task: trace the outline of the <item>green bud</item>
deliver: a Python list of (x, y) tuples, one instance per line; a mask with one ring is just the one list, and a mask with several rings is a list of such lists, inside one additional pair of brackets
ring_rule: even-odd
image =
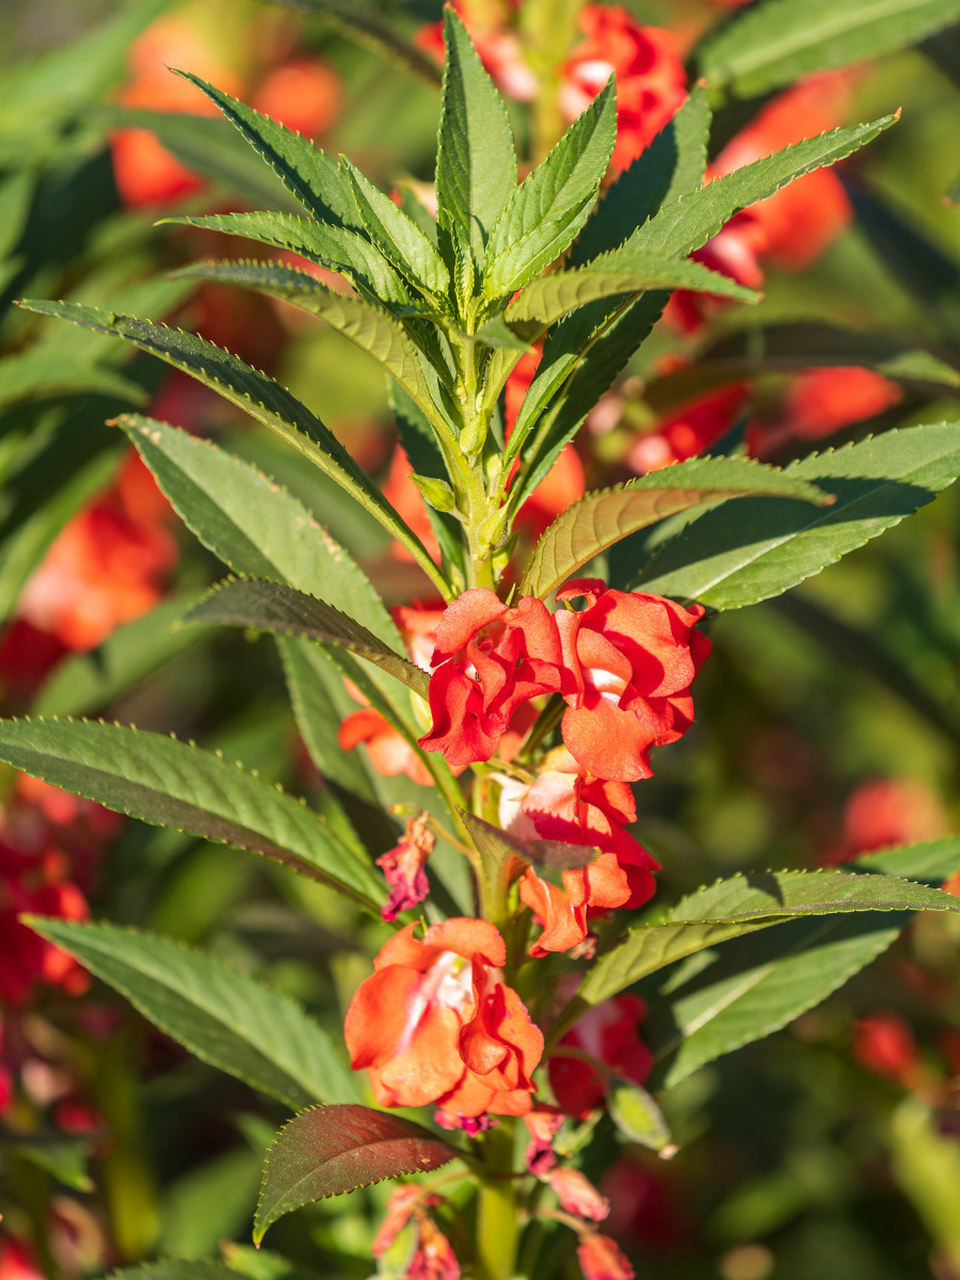
[(610, 1115), (619, 1130), (627, 1139), (663, 1154), (664, 1158), (669, 1158), (676, 1150), (662, 1113), (651, 1095), (634, 1083), (618, 1078), (612, 1084), (606, 1101)]
[(452, 512), (455, 506), (455, 495), (450, 485), (440, 479), (411, 473), (409, 477), (418, 488), (427, 503), (436, 510), (443, 512)]

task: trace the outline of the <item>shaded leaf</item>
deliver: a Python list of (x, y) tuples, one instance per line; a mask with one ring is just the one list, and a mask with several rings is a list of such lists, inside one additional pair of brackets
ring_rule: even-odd
[(960, 0), (805, 0), (802, 5), (790, 0), (768, 0), (749, 9), (717, 33), (706, 38), (694, 51), (700, 72), (714, 88), (727, 87), (740, 97), (753, 97), (787, 84), (818, 70), (840, 67), (908, 47), (960, 18)]
[(695, 521), (653, 556), (636, 580), (647, 590), (684, 599), (695, 599), (716, 609), (738, 608), (782, 593), (914, 512), (960, 476), (960, 422), (917, 426), (891, 432), (842, 449), (808, 457), (784, 470), (785, 477), (809, 480), (838, 498), (831, 508), (816, 508), (765, 498), (738, 500), (735, 511), (727, 502)]
[(38, 313), (68, 319), (85, 328), (127, 340), (207, 385), (282, 437), (347, 492), (410, 550), (412, 555), (442, 591), (446, 588), (421, 543), (330, 431), (309, 409), (273, 380), (203, 338), (164, 326), (71, 303), (24, 300), (21, 305)]
[(599, 852), (598, 848), (563, 841), (538, 839), (523, 840), (464, 810), (460, 810), (460, 816), (476, 846), (491, 878), (506, 886), (511, 878), (511, 864), (516, 858), (526, 866), (532, 866), (540, 877), (563, 889), (562, 871), (588, 867)]
[(402, 304), (411, 303), (410, 294), (383, 255), (367, 238), (348, 228), (318, 223), (284, 213), (255, 212), (222, 214), (197, 217), (173, 217), (162, 219), (164, 223), (193, 226), (245, 238), (291, 251), (341, 274), (369, 299)]
[(436, 171), (439, 218), (444, 227), (457, 222), (465, 229), (474, 260), (479, 263), (491, 232), (517, 184), (517, 160), (506, 108), (483, 65), (463, 24), (453, 8), (447, 8), (444, 15), (445, 58), (441, 120)]
[(439, 299), (445, 299), (450, 285), (449, 273), (437, 249), (415, 223), (403, 213), (391, 199), (377, 188), (346, 157), (340, 160), (352, 184), (354, 197), (363, 223), (369, 234), (389, 261), (418, 289)]
[(61, 1135), (51, 1136), (44, 1134), (17, 1134), (10, 1138), (0, 1132), (0, 1149), (3, 1153), (28, 1162), (50, 1174), (64, 1185), (84, 1193), (95, 1191), (95, 1185), (88, 1172), (88, 1161), (90, 1153), (90, 1138), (70, 1139)]
[(767, 491), (802, 501), (823, 504), (828, 495), (808, 482), (797, 483), (786, 473), (740, 458), (695, 458), (610, 489), (589, 493), (561, 514), (540, 537), (521, 583), (520, 593), (546, 599), (569, 576), (617, 541), (671, 514), (738, 492), (745, 494)]
[(325, 883), (351, 897), (373, 913), (383, 897), (383, 889), (369, 864), (361, 863), (319, 816), (301, 803), (220, 756), (164, 736), (100, 722), (26, 719), (0, 722), (0, 759), (33, 776), (155, 825), (172, 826), (189, 833), (262, 854)]
[(513, 192), (487, 243), (483, 266), (483, 292), (491, 299), (511, 294), (549, 265), (570, 245), (586, 221), (592, 209), (616, 139), (616, 107), (612, 80), (575, 122), (548, 155)]
[(295, 1108), (311, 1101), (340, 1102), (358, 1097), (353, 1075), (342, 1062), (326, 1033), (292, 1000), (218, 960), (175, 941), (108, 924), (90, 924), (32, 916), (27, 919), (36, 931), (74, 956), (83, 966), (122, 993), (144, 1016), (196, 1056)]
[(270, 1225), (285, 1214), (308, 1203), (405, 1174), (432, 1171), (456, 1157), (458, 1152), (440, 1137), (400, 1116), (359, 1106), (343, 1105), (311, 1109), (300, 1114), (281, 1129), (267, 1156), (260, 1199), (254, 1225), (254, 1241), (259, 1244)]
[(377, 9), (366, 3), (359, 3), (355, 0), (281, 0), (287, 7), (330, 20), (359, 42), (369, 47), (380, 56), (408, 70), (435, 89), (440, 84), (440, 73), (434, 61), (414, 45), (405, 40)]
[(407, 659), (390, 649), (372, 633), (355, 620), (331, 605), (279, 583), (252, 579), (229, 579), (217, 586), (186, 615), (185, 621), (234, 625), (280, 634), (301, 636), (346, 650), (393, 676), (422, 697), (427, 697), (430, 676)]
[(155, 1262), (113, 1270), (109, 1273), (111, 1280), (236, 1280), (237, 1272), (224, 1264), (209, 1261), (174, 1258), (169, 1258)]

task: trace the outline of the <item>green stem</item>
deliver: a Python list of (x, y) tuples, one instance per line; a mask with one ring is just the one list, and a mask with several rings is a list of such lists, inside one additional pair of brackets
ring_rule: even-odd
[[(481, 1179), (478, 1195), (476, 1227), (476, 1253), (480, 1280), (513, 1280), (519, 1236), (518, 1208), (516, 1198), (516, 1181), (505, 1177)], [(504, 1118), (499, 1128), (486, 1133), (484, 1141), (485, 1165), (492, 1175), (512, 1172), (514, 1137), (514, 1121)]]

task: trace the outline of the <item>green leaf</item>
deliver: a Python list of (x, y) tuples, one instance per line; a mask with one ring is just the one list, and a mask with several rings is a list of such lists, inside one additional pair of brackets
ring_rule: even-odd
[(764, 0), (702, 42), (695, 52), (700, 73), (715, 88), (727, 87), (740, 97), (754, 97), (790, 83), (815, 71), (843, 66), (909, 47), (960, 18), (960, 0), (806, 0), (800, 5), (791, 0)]
[(594, 204), (616, 140), (616, 106), (614, 86), (612, 80), (574, 123), (546, 157), (513, 192), (487, 243), (483, 267), (483, 290), (486, 297), (497, 298), (510, 294), (534, 277), (568, 248), (587, 220)]
[(204, 1061), (295, 1108), (311, 1101), (340, 1102), (358, 1097), (352, 1073), (341, 1061), (327, 1034), (290, 999), (229, 966), (182, 943), (114, 925), (70, 922), (61, 919), (29, 916), (26, 921), (44, 937), (61, 947), (97, 976), (120, 992), (150, 1021)]
[(259, 1244), (270, 1225), (285, 1214), (314, 1201), (402, 1175), (434, 1170), (457, 1156), (459, 1152), (440, 1137), (398, 1115), (361, 1106), (345, 1105), (324, 1107), (302, 1112), (282, 1128), (268, 1154), (254, 1228), (254, 1242)]
[(114, 1270), (110, 1272), (110, 1280), (236, 1280), (237, 1272), (231, 1268), (222, 1264), (210, 1261), (174, 1258), (169, 1258), (156, 1262)]
[(379, 802), (359, 751), (344, 751), (338, 744), (338, 730), (343, 718), (361, 708), (344, 689), (342, 676), (321, 645), (291, 636), (279, 636), (277, 641), (281, 656), (289, 694), (299, 731), (314, 763), (323, 777), (373, 805)]
[(395, 537), (408, 548), (442, 592), (446, 588), (421, 543), (326, 426), (286, 389), (215, 345), (195, 335), (164, 326), (71, 303), (22, 300), (21, 305), (40, 314), (61, 317), (96, 332), (121, 337), (200, 381), (277, 433), (352, 496)]
[(188, 72), (178, 71), (180, 75), (192, 82), (211, 99), (254, 149), (271, 167), (288, 190), (317, 220), (363, 232), (363, 225), (358, 215), (350, 182), (336, 162), (308, 140)]
[(637, 578), (645, 590), (686, 599), (695, 599), (716, 609), (738, 608), (782, 593), (916, 511), (960, 476), (960, 422), (924, 425), (893, 431), (834, 452), (813, 455), (785, 469), (784, 476), (811, 481), (838, 498), (832, 507), (816, 509), (774, 499), (746, 499), (733, 510), (726, 503), (698, 519), (654, 555)]
[(179, 1258), (202, 1259), (217, 1252), (222, 1242), (247, 1231), (256, 1204), (259, 1187), (262, 1151), (254, 1151), (244, 1144), (192, 1166), (163, 1188), (160, 1236), (157, 1245), (160, 1252)]
[(84, 1193), (92, 1193), (95, 1189), (95, 1185), (88, 1172), (88, 1161), (90, 1153), (90, 1138), (71, 1139), (56, 1135), (17, 1133), (11, 1138), (0, 1132), (0, 1152), (28, 1162), (50, 1174), (64, 1185)]
[(464, 810), (459, 810), (460, 816), (476, 846), (490, 878), (499, 882), (504, 891), (509, 886), (511, 863), (517, 859), (534, 868), (539, 876), (560, 888), (564, 887), (562, 876), (564, 870), (581, 869), (590, 865), (597, 856), (598, 848), (555, 840), (521, 839)]
[(596, 1004), (674, 961), (727, 940), (798, 917), (867, 911), (902, 911), (933, 910), (960, 911), (960, 900), (939, 890), (887, 876), (823, 871), (807, 872), (754, 873), (720, 881), (685, 898), (669, 914), (664, 923), (637, 927), (628, 932), (625, 939), (598, 960), (577, 993), (577, 1003)]
[(161, 220), (165, 223), (192, 226), (237, 236), (289, 250), (341, 274), (369, 300), (402, 305), (411, 303), (410, 294), (381, 252), (363, 236), (347, 228), (314, 222), (284, 213), (256, 212), (223, 214), (200, 217), (172, 217)]
[(866, 124), (836, 129), (788, 147), (773, 155), (760, 159), (681, 197), (663, 208), (627, 240), (625, 247), (645, 250), (674, 257), (683, 257), (699, 248), (715, 235), (736, 212), (770, 196), (787, 184), (814, 170), (837, 162), (869, 143), (898, 119), (898, 115), (890, 115)]
[(436, 183), (441, 224), (459, 223), (466, 231), (475, 262), (482, 261), (487, 240), (517, 185), (517, 159), (506, 109), (455, 10), (445, 10), (444, 31), (446, 53), (443, 84), (442, 111), (436, 170)]
[(182, 269), (176, 273), (179, 278), (202, 279), (251, 288), (285, 300), (324, 320), (372, 357), (411, 397), (428, 416), (436, 418), (438, 411), (425, 376), (420, 354), (401, 326), (384, 311), (357, 298), (333, 292), (306, 272), (277, 264), (257, 262), (230, 261), (218, 263), (202, 263)]
[(123, 415), (118, 421), (182, 519), (204, 545), (237, 573), (284, 580), (298, 590), (349, 609), (359, 622), (387, 645), (402, 647), (400, 635), (373, 585), (345, 549), (338, 544), (299, 500), (255, 467), (227, 453), (211, 441), (193, 436), (184, 430), (138, 415)]
[(351, 897), (372, 913), (383, 898), (383, 889), (370, 866), (359, 861), (320, 817), (300, 802), (264, 782), (238, 764), (230, 764), (220, 756), (164, 736), (100, 722), (25, 719), (0, 721), (0, 759), (27, 773), (154, 825), (175, 827), (188, 833), (255, 852), (290, 866)]
[(508, 307), (504, 317), (510, 323), (535, 320), (548, 327), (576, 308), (599, 299), (636, 294), (647, 290), (684, 288), (756, 303), (762, 295), (692, 260), (671, 258), (641, 252), (615, 251), (597, 259), (588, 266), (539, 278), (528, 285)]
[(79, 716), (103, 708), (178, 654), (207, 638), (202, 631), (173, 630), (173, 625), (183, 614), (188, 599), (180, 597), (163, 602), (143, 616), (121, 626), (93, 651), (74, 654), (60, 663), (42, 686), (31, 707), (33, 716)]
[(942, 839), (891, 849), (881, 850), (859, 857), (851, 869), (860, 872), (873, 872), (918, 881), (938, 884), (960, 869), (960, 837), (946, 837)]
[(580, 266), (602, 253), (619, 247), (650, 217), (662, 206), (699, 187), (702, 183), (706, 167), (707, 151), (712, 116), (706, 89), (698, 84), (677, 113), (604, 194), (571, 251), (570, 266)]
[(672, 1145), (670, 1131), (656, 1102), (648, 1092), (631, 1081), (621, 1079), (613, 1082), (607, 1094), (607, 1107), (614, 1124), (627, 1140), (659, 1152)]
[(422, 697), (427, 697), (430, 676), (407, 659), (390, 649), (358, 622), (333, 606), (283, 584), (264, 580), (230, 579), (214, 587), (209, 594), (186, 614), (185, 621), (234, 625), (278, 634), (302, 636), (352, 653), (392, 676)]
[(677, 1049), (662, 1081), (668, 1087), (678, 1084), (705, 1063), (774, 1033), (809, 1009), (815, 1007), (889, 947), (910, 918), (903, 913), (893, 926), (857, 916), (837, 922), (795, 921), (781, 928), (735, 942), (697, 979), (697, 989), (670, 1002), (672, 1036), (660, 1052)]
[(417, 289), (438, 299), (446, 299), (450, 284), (449, 273), (437, 249), (415, 223), (395, 205), (393, 201), (376, 187), (344, 156), (340, 160), (352, 184), (354, 197), (364, 226), (385, 256)]
[(533, 595), (545, 599), (580, 567), (623, 538), (667, 516), (722, 497), (767, 493), (821, 505), (829, 499), (822, 490), (804, 480), (799, 483), (787, 473), (740, 458), (695, 458), (616, 487), (588, 493), (559, 516), (540, 537), (519, 588), (521, 595)]

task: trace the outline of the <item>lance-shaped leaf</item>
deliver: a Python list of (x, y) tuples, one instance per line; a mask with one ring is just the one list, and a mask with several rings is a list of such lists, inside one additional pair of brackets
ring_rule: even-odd
[(437, 413), (417, 348), (398, 323), (384, 311), (357, 298), (333, 292), (306, 272), (277, 264), (248, 261), (197, 264), (177, 272), (177, 277), (209, 280), (251, 288), (289, 302), (324, 320), (372, 357), (414, 400), (428, 416), (436, 418)]
[(837, 921), (793, 921), (780, 928), (735, 941), (696, 980), (694, 989), (669, 1003), (670, 1033), (663, 1043), (655, 1045), (661, 1056), (676, 1050), (661, 1076), (667, 1088), (680, 1082), (704, 1064), (777, 1031), (824, 1000), (891, 945), (911, 917), (897, 913), (891, 926), (889, 921), (859, 915)]
[(446, 51), (436, 175), (439, 214), (442, 224), (459, 223), (465, 230), (475, 261), (481, 262), (488, 237), (517, 184), (517, 159), (506, 109), (455, 10), (445, 10), (444, 33)]
[(224, 1264), (208, 1261), (169, 1258), (139, 1266), (132, 1266), (111, 1271), (111, 1280), (236, 1280), (237, 1272)]
[(450, 283), (449, 273), (437, 249), (415, 223), (395, 205), (393, 201), (376, 187), (346, 157), (341, 157), (341, 162), (351, 182), (355, 201), (362, 221), (368, 233), (388, 259), (415, 287), (438, 298), (446, 298)]
[(479, 852), (489, 875), (505, 889), (511, 879), (512, 867), (517, 861), (526, 866), (532, 866), (542, 878), (559, 887), (563, 887), (562, 871), (580, 869), (589, 866), (599, 853), (599, 848), (562, 841), (537, 839), (523, 840), (464, 810), (460, 810), (460, 816)]
[(318, 221), (346, 227), (364, 233), (363, 224), (358, 215), (349, 180), (337, 163), (305, 138), (188, 72), (180, 71), (180, 75), (189, 80), (206, 94), (280, 178), (284, 185)]
[(404, 545), (443, 593), (447, 589), (422, 544), (327, 427), (292, 394), (269, 377), (199, 336), (131, 317), (71, 303), (24, 299), (20, 304), (26, 309), (72, 321), (84, 328), (123, 339), (164, 361), (208, 386), (278, 434), (351, 495)]
[(52, 784), (154, 825), (176, 827), (184, 832), (256, 852), (330, 885), (375, 914), (384, 892), (370, 865), (360, 861), (319, 815), (294, 798), (260, 780), (255, 774), (214, 754), (165, 736), (101, 722), (25, 719), (0, 721), (0, 760)]
[(766, 198), (797, 178), (818, 168), (835, 163), (870, 142), (900, 117), (893, 115), (865, 124), (837, 129), (803, 141), (743, 167), (684, 196), (662, 209), (631, 236), (625, 246), (680, 257), (691, 253), (711, 239), (736, 212)]
[(402, 642), (394, 622), (371, 582), (345, 549), (320, 525), (311, 512), (293, 495), (250, 464), (231, 455), (211, 441), (183, 430), (139, 415), (124, 415), (118, 421), (180, 516), (201, 542), (238, 574), (284, 580), (298, 590), (350, 609), (354, 618), (388, 645), (400, 649)]
[(574, 572), (621, 539), (665, 517), (715, 499), (731, 496), (766, 493), (823, 506), (831, 497), (816, 486), (777, 469), (739, 458), (695, 458), (607, 490), (590, 492), (560, 515), (547, 529), (537, 543), (521, 584), (520, 593), (545, 599)]
[(32, 916), (26, 920), (38, 933), (65, 950), (98, 977), (122, 993), (150, 1021), (202, 1060), (297, 1109), (312, 1102), (350, 1102), (359, 1096), (352, 1073), (342, 1061), (326, 1033), (294, 1001), (216, 959), (172, 940), (108, 924), (90, 924)]
[(281, 1129), (267, 1155), (260, 1198), (254, 1224), (254, 1241), (259, 1244), (269, 1226), (283, 1215), (312, 1202), (406, 1174), (428, 1172), (444, 1165), (460, 1153), (437, 1135), (400, 1116), (357, 1105), (337, 1105), (304, 1111)]
[(510, 323), (535, 320), (547, 327), (577, 308), (600, 299), (636, 294), (646, 290), (684, 288), (753, 303), (760, 301), (760, 294), (692, 260), (666, 257), (656, 254), (625, 250), (601, 256), (588, 266), (542, 277), (530, 283), (508, 307), (505, 318)]
[(371, 4), (356, 0), (287, 0), (288, 6), (330, 21), (359, 43), (366, 45), (381, 58), (409, 71), (435, 90), (440, 81), (440, 74), (434, 60), (406, 39), (387, 21), (382, 12)]
[(379, 249), (363, 236), (345, 227), (317, 223), (285, 213), (267, 212), (221, 214), (198, 217), (167, 217), (161, 222), (197, 227), (241, 237), (288, 250), (341, 274), (366, 297), (402, 305), (411, 303), (411, 295)]
[(837, 497), (830, 508), (816, 508), (764, 498), (739, 500), (735, 512), (725, 503), (697, 520), (655, 554), (636, 580), (647, 590), (678, 598), (695, 599), (716, 609), (738, 608), (782, 593), (916, 511), (960, 476), (960, 422), (921, 425), (891, 432), (833, 452), (810, 456), (784, 470), (786, 477), (809, 480)]
[(897, 848), (881, 850), (860, 857), (852, 868), (859, 872), (870, 872), (891, 875), (916, 881), (938, 884), (960, 869), (960, 837), (946, 837), (942, 839)]
[(87, 1171), (92, 1142), (96, 1135), (89, 1135), (76, 1139), (65, 1138), (58, 1134), (34, 1133), (27, 1134), (16, 1131), (16, 1137), (9, 1137), (0, 1130), (0, 1152), (28, 1162), (50, 1174), (58, 1181), (75, 1190), (85, 1193), (95, 1192), (96, 1185)]
[(712, 118), (707, 89), (698, 84), (673, 118), (605, 192), (570, 253), (569, 266), (580, 266), (602, 253), (620, 247), (645, 220), (659, 209), (700, 186), (706, 170), (708, 142)]
[(483, 267), (483, 294), (494, 299), (508, 295), (538, 274), (568, 248), (590, 215), (616, 139), (616, 102), (612, 81), (580, 116), (538, 167), (514, 190), (487, 243)]
[(741, 97), (756, 97), (818, 70), (843, 66), (911, 46), (960, 18), (960, 0), (806, 0), (800, 5), (791, 0), (765, 0), (701, 43), (695, 52), (700, 72), (714, 88), (727, 87)]
[(679, 902), (662, 924), (642, 926), (629, 931), (624, 940), (599, 959), (577, 993), (577, 1006), (594, 1005), (676, 960), (735, 937), (794, 918), (866, 911), (960, 910), (960, 900), (937, 889), (884, 875), (864, 876), (827, 871), (766, 873), (736, 876), (700, 890)]
[(186, 621), (235, 625), (278, 634), (302, 636), (352, 653), (391, 675), (422, 697), (427, 697), (429, 682), (428, 674), (388, 647), (357, 621), (331, 605), (283, 584), (264, 580), (230, 579), (214, 587), (209, 594), (186, 615)]

